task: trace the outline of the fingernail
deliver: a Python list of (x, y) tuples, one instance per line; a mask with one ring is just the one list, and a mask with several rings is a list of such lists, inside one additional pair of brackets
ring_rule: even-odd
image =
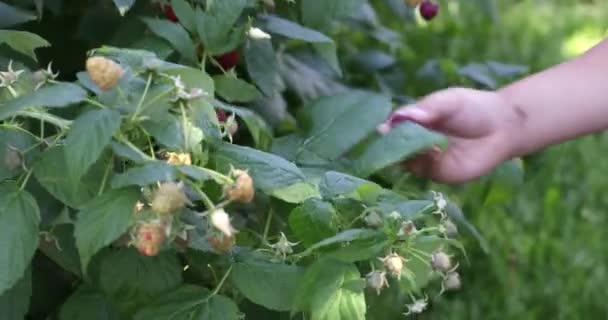
[(429, 113), (425, 110), (416, 106), (417, 105), (412, 105), (407, 107), (402, 108), (393, 113), (391, 117), (391, 123), (397, 124), (406, 121), (413, 121), (418, 122), (422, 121), (429, 116)]

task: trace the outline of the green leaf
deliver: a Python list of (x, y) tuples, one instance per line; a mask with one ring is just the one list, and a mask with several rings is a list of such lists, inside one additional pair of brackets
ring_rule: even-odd
[(361, 320), (365, 320), (366, 308), (364, 293), (351, 290), (348, 286), (355, 281), (359, 281), (361, 277), (359, 271), (354, 265), (332, 260), (320, 260), (307, 269), (301, 284), (298, 289), (297, 306), (302, 310), (310, 314), (310, 320), (333, 320), (338, 319)]
[(332, 32), (332, 25), (335, 20), (349, 15), (356, 9), (366, 1), (362, 0), (346, 0), (336, 1), (314, 0), (301, 0), (302, 20), (304, 25), (323, 32)]
[(120, 157), (135, 162), (133, 163), (141, 164), (155, 160), (149, 156), (135, 146), (131, 144), (131, 147), (125, 143), (115, 141), (111, 141), (110, 144), (112, 150), (116, 155)]
[(334, 236), (338, 229), (336, 221), (336, 212), (330, 203), (317, 199), (309, 199), (292, 211), (289, 216), (289, 225), (298, 239), (302, 241), (305, 246), (309, 247), (318, 242), (326, 238)]
[(391, 101), (388, 97), (361, 91), (352, 91), (347, 93), (319, 99), (306, 107), (310, 109), (312, 127), (309, 132), (309, 136), (304, 141), (298, 156), (298, 160), (305, 161), (307, 151), (322, 159), (329, 160), (334, 160), (343, 155), (355, 145), (364, 139), (370, 133), (374, 131), (378, 124), (385, 120), (391, 109)]
[(134, 248), (123, 248), (103, 256), (100, 267), (100, 273), (99, 284), (103, 292), (107, 294), (123, 312), (130, 315), (153, 299), (178, 287), (182, 282), (182, 266), (175, 253), (166, 251), (154, 257), (141, 256)]
[(256, 87), (248, 83), (243, 80), (239, 79), (232, 75), (223, 74), (213, 77), (216, 87), (217, 93), (225, 99), (230, 102), (249, 102), (261, 97)]
[(46, 47), (50, 46), (50, 43), (41, 37), (35, 34), (28, 32), (24, 31), (8, 30), (0, 30), (0, 45), (4, 43), (13, 49), (37, 61), (35, 53), (35, 49), (42, 47)]
[(348, 242), (358, 240), (363, 240), (377, 237), (381, 234), (379, 231), (366, 229), (350, 229), (342, 232), (332, 237), (323, 240), (311, 246), (305, 251), (306, 253), (311, 252), (317, 249), (340, 243)]
[(64, 107), (83, 101), (87, 96), (87, 92), (79, 86), (69, 83), (59, 83), (48, 86), (46, 86), (32, 93), (19, 97), (0, 106), (0, 120), (3, 120), (14, 115), (23, 109), (29, 107), (53, 107), (57, 108)]
[(243, 262), (239, 262), (233, 265), (233, 270), (231, 276), (232, 282), (240, 292), (248, 299), (257, 304), (272, 310), (281, 311), (288, 311), (292, 309), (297, 291), (296, 291), (298, 283), (303, 273), (301, 268), (292, 265), (278, 264), (250, 259)]
[(5, 126), (7, 127), (0, 127), (0, 180), (3, 180), (11, 178), (19, 174), (23, 171), (22, 161), (26, 161), (26, 166), (29, 166), (28, 161), (33, 159), (32, 154), (38, 154), (36, 149), (31, 149), (23, 160), (21, 153), (33, 146), (36, 141), (33, 135), (26, 131), (13, 127)]
[(292, 163), (275, 155), (263, 152), (252, 148), (223, 143), (218, 148), (214, 155), (217, 164), (227, 166), (231, 164), (240, 169), (247, 169), (252, 177), (256, 188), (257, 188), (270, 195), (277, 190), (297, 184), (306, 182), (304, 174)]
[(20, 190), (18, 184), (8, 181), (0, 182), (0, 225), (3, 226), (3, 230), (0, 234), (0, 295), (15, 285), (23, 276), (25, 271), (28, 267), (38, 245), (38, 229), (40, 221), (40, 211), (35, 199), (26, 191)]
[(317, 51), (329, 64), (335, 72), (341, 75), (341, 69), (337, 60), (336, 46), (333, 40), (320, 32), (304, 27), (294, 22), (271, 15), (265, 15), (260, 17), (265, 25), (265, 28), (268, 32), (284, 36), (288, 38), (312, 43)]
[(384, 234), (380, 234), (376, 237), (360, 240), (351, 241), (347, 246), (340, 247), (332, 251), (325, 253), (325, 256), (338, 260), (346, 262), (353, 262), (369, 260), (378, 256), (386, 249), (389, 244)]
[(134, 317), (134, 320), (164, 319), (169, 320), (185, 320), (198, 319), (191, 316), (195, 314), (194, 312), (209, 294), (210, 292), (205, 288), (193, 285), (185, 284), (178, 288), (155, 299), (146, 307), (138, 311)]
[(174, 115), (168, 113), (154, 121), (146, 121), (142, 122), (142, 125), (148, 133), (154, 137), (159, 143), (171, 149), (184, 150), (188, 150), (195, 149), (202, 140), (203, 138), (203, 134), (201, 130), (193, 125), (189, 122), (186, 122), (186, 128), (184, 131), (183, 120)]
[(16, 8), (4, 3), (5, 2), (0, 2), (0, 28), (4, 28), (34, 20), (36, 19), (36, 15)]
[(354, 163), (355, 169), (359, 176), (368, 176), (384, 168), (409, 158), (435, 145), (440, 145), (445, 143), (445, 138), (441, 135), (428, 130), (421, 126), (411, 122), (406, 122), (392, 129), (389, 133), (370, 144)]
[(61, 308), (59, 315), (59, 320), (79, 320), (83, 319), (98, 320), (113, 320), (122, 319), (117, 309), (107, 297), (92, 287), (91, 285), (85, 284), (78, 288), (68, 299)]
[(215, 1), (208, 3), (207, 10), (205, 13), (199, 9), (196, 10), (196, 17), (197, 31), (208, 53), (215, 55), (221, 54), (231, 50), (239, 43), (239, 32), (233, 30), (233, 26), (237, 21), (246, 5), (248, 0), (224, 0), (222, 1)]
[(192, 285), (184, 285), (179, 288), (160, 297), (147, 307), (142, 309), (135, 315), (134, 320), (145, 320), (152, 319), (175, 320), (240, 320), (238, 306), (231, 300), (225, 296), (217, 295), (210, 296), (209, 291), (204, 288)]
[(127, 11), (129, 11), (134, 4), (135, 4), (135, 0), (112, 0), (119, 11), (120, 15), (123, 16), (125, 15)]
[(69, 163), (63, 147), (54, 147), (43, 154), (41, 159), (36, 164), (34, 168), (34, 175), (40, 184), (53, 196), (72, 208), (78, 208), (92, 197), (94, 191), (89, 181), (85, 179), (78, 181), (72, 179), (65, 173), (69, 171)]
[(179, 23), (183, 25), (189, 32), (196, 33), (196, 18), (194, 9), (190, 5), (187, 1), (183, 0), (171, 0), (171, 5), (176, 15), (179, 20)]
[(27, 269), (24, 275), (12, 288), (0, 295), (0, 310), (2, 310), (2, 319), (11, 320), (17, 320), (26, 319), (26, 315), (30, 304), (30, 300), (32, 293), (32, 283), (31, 270)]
[(342, 173), (333, 171), (329, 171), (323, 176), (320, 185), (321, 194), (327, 198), (334, 198), (341, 195), (349, 195), (361, 188), (364, 187), (375, 189), (380, 193), (381, 187), (372, 182)]
[(137, 188), (128, 188), (124, 189), (114, 189), (92, 200), (83, 207), (78, 214), (78, 218), (75, 227), (75, 232), (76, 244), (81, 257), (81, 262), (83, 270), (85, 274), (90, 260), (98, 251), (113, 241), (126, 232), (130, 225), (135, 205), (139, 198), (140, 194)]
[(143, 18), (142, 20), (154, 34), (168, 41), (182, 56), (182, 57), (191, 63), (197, 63), (196, 49), (193, 42), (188, 33), (180, 24), (177, 24), (167, 20), (154, 19), (150, 18)]
[(70, 159), (69, 173), (72, 179), (78, 180), (86, 173), (90, 166), (96, 162), (103, 151), (110, 142), (115, 132), (117, 132), (121, 125), (121, 117), (118, 111), (107, 109), (89, 111), (79, 116), (73, 123), (66, 137), (64, 152), (66, 153), (66, 157)]
[(244, 53), (245, 57), (247, 70), (252, 80), (263, 93), (267, 96), (272, 96), (276, 90), (275, 87), (276, 80), (278, 76), (278, 68), (276, 55), (270, 40), (255, 40), (253, 41), (249, 41), (245, 47)]
[(73, 224), (59, 224), (53, 226), (51, 233), (52, 237), (46, 241), (44, 240), (40, 241), (39, 250), (43, 252), (48, 257), (64, 269), (77, 276), (81, 276), (81, 270), (80, 259), (74, 237), (74, 228)]
[(386, 192), (378, 197), (378, 205), (385, 215), (388, 215), (395, 211), (400, 214), (404, 220), (411, 220), (432, 212), (435, 208), (434, 202), (427, 200), (410, 200), (398, 194), (390, 192)]
[(284, 201), (291, 203), (301, 203), (308, 199), (315, 198), (320, 198), (319, 190), (316, 185), (306, 182), (298, 183), (285, 187), (279, 188), (273, 191), (272, 191), (271, 195)]
[(212, 103), (206, 99), (200, 98), (192, 101), (188, 104), (190, 108), (190, 114), (193, 124), (201, 129), (205, 138), (205, 141), (212, 143), (216, 143), (222, 140), (218, 118)]
[(116, 175), (112, 178), (112, 188), (120, 188), (133, 185), (146, 186), (161, 181), (167, 181), (174, 180), (177, 176), (176, 167), (160, 161), (155, 161), (140, 167), (132, 167), (123, 173)]
[(203, 70), (194, 68), (179, 66), (181, 67), (169, 69), (165, 71), (168, 75), (179, 76), (180, 80), (185, 84), (188, 89), (192, 89), (196, 88), (201, 89), (206, 93), (211, 96), (215, 93), (214, 84), (214, 80)]

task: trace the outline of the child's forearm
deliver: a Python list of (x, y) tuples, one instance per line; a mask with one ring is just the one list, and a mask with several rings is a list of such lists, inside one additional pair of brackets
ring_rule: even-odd
[(532, 152), (549, 145), (608, 128), (608, 41), (607, 39), (582, 56), (534, 75), (530, 76), (501, 89), (498, 93), (513, 105), (521, 116), (521, 126), (514, 127), (513, 138), (513, 157)]

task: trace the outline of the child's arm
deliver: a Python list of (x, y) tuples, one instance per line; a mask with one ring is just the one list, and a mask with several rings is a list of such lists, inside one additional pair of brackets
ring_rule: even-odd
[(467, 181), (485, 174), (502, 162), (511, 158), (535, 151), (541, 148), (586, 134), (608, 128), (608, 39), (582, 56), (521, 80), (495, 92), (456, 88), (439, 91), (424, 98), (414, 105), (399, 109), (389, 120), (389, 125), (405, 120), (411, 120), (443, 133), (449, 137), (449, 148), (445, 151), (434, 150), (409, 162), (410, 169), (415, 173), (428, 176), (438, 181), (454, 183)]
[(520, 155), (535, 151), (543, 147), (594, 132), (608, 128), (608, 39), (580, 57), (519, 81), (497, 92), (515, 107), (521, 109), (526, 115), (519, 132), (514, 132), (519, 135), (519, 144), (515, 146), (514, 155)]

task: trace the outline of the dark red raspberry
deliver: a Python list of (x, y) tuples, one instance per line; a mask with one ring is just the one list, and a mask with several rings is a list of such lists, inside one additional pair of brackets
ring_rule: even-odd
[(169, 20), (173, 22), (179, 22), (179, 20), (174, 11), (171, 5), (166, 5), (164, 9), (165, 13), (165, 17)]
[(227, 116), (225, 111), (220, 109), (216, 109), (216, 113), (218, 120), (221, 123), (223, 123), (227, 120)]
[(238, 51), (234, 50), (224, 54), (220, 56), (215, 57), (216, 61), (221, 65), (224, 70), (229, 70), (233, 68), (238, 64), (240, 59), (240, 55)]
[(436, 3), (430, 0), (425, 0), (420, 4), (419, 9), (420, 13), (423, 18), (428, 21), (432, 20), (438, 13), (439, 9), (439, 4)]

